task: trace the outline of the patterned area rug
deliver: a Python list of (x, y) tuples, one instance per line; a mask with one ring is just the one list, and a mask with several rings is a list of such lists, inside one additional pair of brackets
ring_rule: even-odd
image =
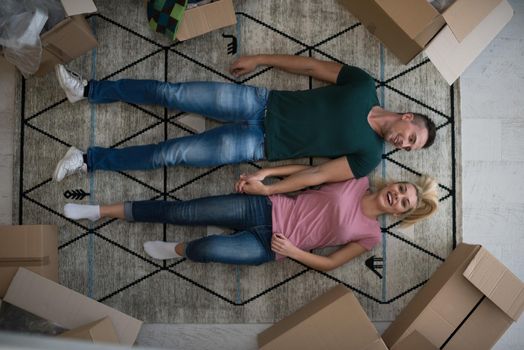
[[(231, 192), (234, 181), (240, 173), (269, 165), (265, 162), (201, 169), (179, 167), (145, 172), (98, 172), (87, 176), (73, 176), (58, 184), (50, 181), (54, 166), (71, 144), (86, 149), (89, 145), (118, 147), (150, 143), (202, 131), (218, 124), (197, 116), (152, 106), (139, 106), (123, 103), (93, 106), (85, 102), (72, 105), (66, 102), (54, 76), (20, 80), (18, 87), (17, 161), (14, 176), (15, 188), (20, 192), (15, 201), (14, 222), (57, 224), (60, 229), (60, 280), (62, 284), (147, 322), (192, 323), (259, 323), (279, 320), (336, 284), (344, 284), (354, 291), (372, 319), (378, 321), (393, 319), (461, 239), (459, 88), (457, 84), (450, 88), (429, 61), (422, 54), (407, 66), (402, 65), (357, 20), (336, 1), (235, 1), (238, 24), (182, 43), (174, 44), (158, 34), (151, 32), (146, 22), (145, 9), (135, 2), (97, 0), (99, 13), (88, 18), (99, 40), (99, 48), (68, 65), (86, 76), (99, 79), (142, 78), (175, 81), (206, 80), (236, 82), (227, 72), (229, 64), (241, 54), (282, 53), (328, 59), (364, 68), (376, 78), (378, 98), (386, 109), (401, 111), (415, 111), (428, 114), (438, 126), (437, 143), (429, 149), (409, 153), (385, 147), (382, 163), (372, 175), (371, 179), (396, 178), (415, 180), (424, 172), (436, 177), (440, 185), (440, 209), (437, 215), (407, 231), (400, 231), (394, 221), (382, 220), (383, 243), (370, 252), (329, 273), (314, 271), (291, 260), (252, 267), (192, 263), (184, 259), (161, 264), (147, 257), (142, 247), (145, 240), (182, 240), (198, 238), (219, 229), (210, 227), (190, 228), (157, 224), (133, 224), (112, 220), (92, 224), (68, 220), (61, 213), (66, 202), (107, 203), (126, 200), (153, 199), (181, 200)], [(309, 89), (322, 85), (314, 80), (285, 73), (269, 68), (262, 68), (236, 83), (266, 86), (275, 89)], [(319, 159), (302, 159), (294, 162), (313, 164)], [(319, 252), (326, 254), (331, 248)]]

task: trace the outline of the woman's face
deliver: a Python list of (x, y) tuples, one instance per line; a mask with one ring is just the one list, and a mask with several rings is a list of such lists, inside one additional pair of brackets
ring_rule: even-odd
[(377, 198), (379, 207), (387, 214), (400, 215), (411, 209), (415, 208), (417, 204), (417, 191), (412, 183), (398, 182), (396, 183), (390, 184), (380, 190), (378, 198)]

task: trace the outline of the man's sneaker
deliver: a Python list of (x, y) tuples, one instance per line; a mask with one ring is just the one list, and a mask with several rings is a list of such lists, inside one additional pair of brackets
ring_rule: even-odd
[(62, 65), (60, 64), (55, 66), (56, 75), (59, 83), (61, 87), (64, 91), (69, 101), (72, 103), (85, 99), (84, 94), (84, 90), (87, 85), (87, 81), (78, 74), (74, 72), (69, 70)]
[(83, 153), (75, 147), (71, 147), (64, 156), (58, 163), (55, 169), (53, 176), (53, 180), (57, 182), (62, 181), (65, 177), (78, 172), (87, 172), (87, 164), (84, 163), (83, 157)]

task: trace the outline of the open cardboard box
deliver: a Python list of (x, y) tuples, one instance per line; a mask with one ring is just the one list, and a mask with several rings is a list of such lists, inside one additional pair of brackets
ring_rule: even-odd
[(185, 10), (184, 16), (176, 34), (176, 38), (181, 41), (184, 41), (199, 36), (217, 29), (236, 24), (236, 17), (233, 5), (232, 0), (218, 0), (210, 3)]
[(387, 345), (394, 348), (397, 343), (416, 330), (439, 349), (450, 350), (489, 350), (521, 314), (524, 308), (524, 284), (499, 261), (479, 245), (460, 244), (430, 278), (426, 284), (415, 296), (396, 319), (384, 333), (383, 338)]
[(109, 317), (113, 324), (120, 343), (133, 346), (143, 322), (96, 301), (23, 268), (19, 268), (10, 285), (4, 298), (5, 301), (26, 311), (57, 324), (67, 329), (74, 329), (99, 320), (105, 317)]
[(350, 290), (342, 285), (340, 285), (328, 291), (294, 313), (264, 331), (258, 335), (258, 345), (260, 349), (267, 350), (286, 349), (315, 350), (319, 349), (328, 350), (342, 349), (349, 350), (387, 350), (386, 346), (354, 295)]
[(366, 28), (380, 40), (405, 64), (412, 60), (415, 56), (424, 51), (448, 83), (452, 84), (488, 45), (510, 20), (514, 11), (506, 0), (456, 0), (440, 14), (427, 0), (404, 0), (400, 1), (384, 0), (342, 0), (344, 4), (362, 23)]
[(24, 267), (36, 273), (56, 282), (58, 281), (58, 230), (56, 225), (16, 225), (14, 226), (0, 226), (0, 298), (3, 298), (9, 286), (19, 267)]
[(45, 75), (54, 68), (54, 66), (60, 63), (66, 63), (82, 55), (97, 46), (97, 41), (89, 25), (82, 15), (96, 12), (97, 10), (92, 0), (60, 0), (63, 6), (67, 17), (51, 29), (41, 35), (42, 49), (42, 57), (39, 69), (34, 75), (40, 76)]

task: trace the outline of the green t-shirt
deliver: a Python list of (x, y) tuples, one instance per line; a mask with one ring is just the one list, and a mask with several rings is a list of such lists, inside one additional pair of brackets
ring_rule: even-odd
[(380, 162), (383, 148), (383, 141), (370, 126), (367, 119), (369, 112), (373, 106), (379, 105), (374, 80), (370, 75), (358, 68), (344, 65), (338, 76), (336, 84), (311, 90), (299, 91), (270, 91), (265, 122), (266, 136), (266, 151), (268, 160), (278, 160), (314, 156), (336, 158), (346, 155), (350, 168), (356, 178), (365, 176), (373, 170)]

